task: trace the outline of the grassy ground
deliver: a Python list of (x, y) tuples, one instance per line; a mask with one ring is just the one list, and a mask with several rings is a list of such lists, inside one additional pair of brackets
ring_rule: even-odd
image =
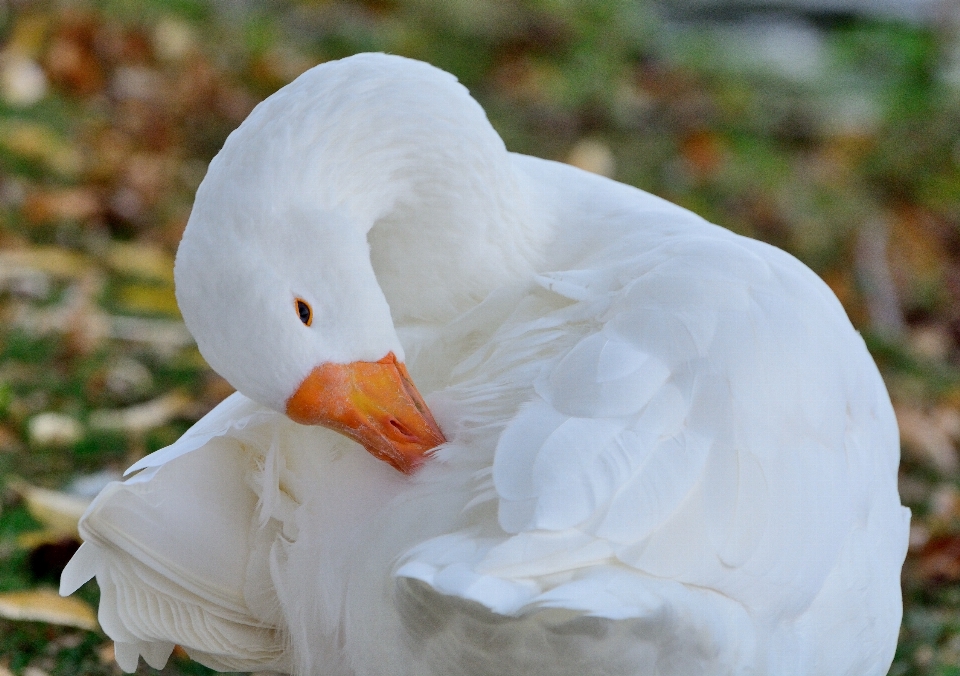
[[(762, 57), (765, 37), (716, 26), (670, 26), (634, 2), (386, 0), (223, 5), (219, 13), (199, 0), (129, 4), (117, 1), (63, 8), (63, 4), (17, 2), (1, 16), (4, 45), (0, 57), (0, 592), (29, 591), (52, 585), (74, 545), (69, 526), (58, 530), (27, 507), (33, 493), (22, 482), (82, 496), (142, 455), (168, 444), (231, 390), (206, 368), (179, 321), (172, 290), (171, 259), (207, 162), (255, 103), (316, 62), (369, 49), (422, 58), (455, 73), (480, 100), (510, 149), (579, 164), (661, 195), (738, 232), (769, 241), (797, 255), (827, 280), (874, 351), (895, 401), (903, 435), (902, 496), (915, 513), (911, 552), (904, 573), (905, 621), (892, 675), (960, 675), (960, 457), (960, 350), (960, 47), (952, 35), (885, 21), (834, 20), (815, 33), (801, 27), (778, 39), (775, 57), (792, 34), (796, 51), (778, 64)], [(38, 622), (0, 620), (0, 670), (30, 676), (115, 673), (110, 643), (102, 633)], [(187, 675), (204, 669), (176, 656), (164, 672)], [(80, 597), (95, 604), (97, 589), (89, 584)]]

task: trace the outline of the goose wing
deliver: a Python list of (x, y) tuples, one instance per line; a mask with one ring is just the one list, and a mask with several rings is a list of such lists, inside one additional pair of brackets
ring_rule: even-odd
[[(522, 618), (549, 644), (550, 609), (627, 624), (624, 649), (649, 651), (645, 659), (662, 673), (741, 673), (747, 664), (764, 673), (801, 673), (880, 673), (890, 662), (901, 615), (898, 581), (910, 513), (900, 506), (895, 480), (899, 453), (895, 418), (876, 368), (833, 294), (813, 273), (782, 251), (723, 231), (699, 228), (699, 234), (665, 237), (653, 248), (629, 233), (599, 259), (607, 264), (542, 276), (540, 285), (574, 303), (511, 328), (497, 341), (500, 351), (528, 352), (549, 323), (569, 322), (555, 332), (556, 354), (544, 359), (530, 396), (498, 436), (489, 488), (477, 502), (495, 506), (499, 534), (482, 528), (427, 541), (409, 554), (397, 573), (426, 585), (418, 588), (469, 601), (502, 616)], [(552, 652), (558, 674), (573, 663), (568, 653)]]
[(256, 441), (250, 436), (265, 419), (275, 416), (239, 394), (234, 394), (199, 422), (175, 444), (152, 455), (130, 468), (141, 472), (124, 482), (113, 482), (100, 493), (81, 520), (80, 529), (84, 542), (61, 577), (61, 594), (69, 594), (95, 575), (101, 591), (99, 619), (105, 631), (115, 640), (117, 661), (125, 671), (134, 671), (140, 654), (153, 667), (162, 668), (175, 643), (184, 646), (192, 657), (218, 670), (290, 669), (266, 594), (273, 588), (269, 570), (271, 526), (259, 526), (255, 517), (258, 498), (248, 479), (257, 465), (257, 456), (245, 447)]

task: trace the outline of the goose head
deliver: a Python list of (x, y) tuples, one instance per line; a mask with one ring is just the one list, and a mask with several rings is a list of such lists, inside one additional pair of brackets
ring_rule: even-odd
[[(185, 321), (207, 363), (244, 395), (303, 424), (320, 424), (347, 435), (402, 472), (413, 472), (444, 437), (407, 372), (395, 322), (440, 322), (476, 302), (493, 286), (531, 266), (511, 203), (518, 192), (503, 145), (479, 106), (453, 77), (424, 63), (372, 53), (317, 66), (260, 104), (227, 140), (201, 184), (176, 257), (175, 274), (177, 297)], [(515, 231), (504, 248), (502, 229)]]

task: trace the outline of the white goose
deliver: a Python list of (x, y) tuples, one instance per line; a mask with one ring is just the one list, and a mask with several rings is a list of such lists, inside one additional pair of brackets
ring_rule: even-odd
[[(96, 575), (102, 593), (99, 614), (124, 670), (134, 670), (139, 655), (158, 668), (176, 643), (211, 668), (333, 675), (547, 674), (692, 676), (697, 674), (882, 675), (891, 664), (901, 618), (900, 575), (910, 519), (897, 494), (898, 434), (888, 397), (872, 360), (833, 294), (809, 269), (776, 248), (732, 234), (656, 197), (570, 167), (507, 152), (478, 105), (453, 77), (421, 62), (370, 53), (315, 67), (258, 106), (211, 162), (178, 253), (175, 278), (183, 315), (204, 356), (238, 390), (177, 441), (131, 467), (140, 472), (103, 490), (80, 524), (85, 542), (62, 575), (63, 594)], [(407, 374), (404, 363), (436, 416), (442, 435)]]

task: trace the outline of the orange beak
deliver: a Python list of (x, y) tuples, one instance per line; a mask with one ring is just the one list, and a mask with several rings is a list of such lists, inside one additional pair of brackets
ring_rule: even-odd
[(335, 430), (362, 444), (370, 453), (404, 473), (412, 473), (422, 464), (431, 450), (446, 441), (420, 394), (414, 386), (404, 365), (391, 352), (378, 362), (355, 362), (348, 364), (323, 363), (311, 372), (287, 402), (286, 413), (294, 421), (303, 424), (319, 425)]

